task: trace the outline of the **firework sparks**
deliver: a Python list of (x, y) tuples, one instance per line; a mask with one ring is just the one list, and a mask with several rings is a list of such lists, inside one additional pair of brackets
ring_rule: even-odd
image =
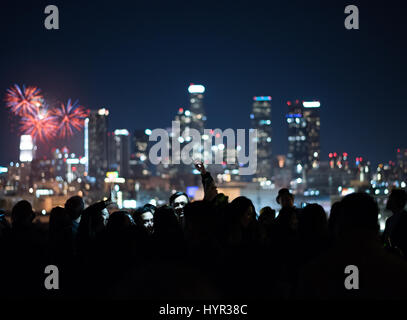
[(13, 113), (20, 116), (33, 115), (37, 112), (38, 108), (42, 106), (42, 102), (43, 98), (41, 94), (40, 95), (41, 90), (39, 88), (31, 86), (27, 87), (26, 88), (24, 84), (22, 89), (16, 84), (8, 89), (5, 100), (6, 100), (6, 106), (10, 108)]
[(57, 120), (59, 124), (57, 129), (60, 137), (63, 138), (69, 137), (73, 135), (75, 130), (80, 131), (83, 127), (84, 123), (84, 119), (88, 116), (88, 112), (84, 108), (78, 104), (78, 101), (72, 102), (70, 98), (66, 105), (62, 103), (60, 107), (52, 110), (51, 113)]
[(58, 127), (57, 119), (52, 115), (51, 115), (49, 111), (45, 109), (38, 109), (35, 114), (28, 114), (24, 116), (21, 120), (21, 130), (24, 134), (28, 134), (32, 136), (34, 140), (38, 140), (42, 141), (47, 140), (53, 138)]

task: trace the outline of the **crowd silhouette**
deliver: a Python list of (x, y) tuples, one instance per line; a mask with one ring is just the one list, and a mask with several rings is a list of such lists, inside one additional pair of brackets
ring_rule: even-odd
[[(67, 200), (64, 208), (58, 207), (51, 209), (48, 228), (33, 223), (34, 213), (31, 204), (23, 199), (12, 208), (10, 226), (2, 213), (0, 217), (1, 265), (1, 297), (14, 298), (38, 298), (57, 299), (68, 298), (193, 299), (369, 299), (407, 299), (407, 213), (404, 209), (407, 201), (406, 191), (397, 189), (391, 191), (386, 207), (394, 214), (387, 220), (385, 231), (380, 235), (378, 222), (379, 208), (371, 196), (364, 193), (354, 193), (333, 204), (328, 218), (322, 206), (310, 203), (303, 208), (295, 208), (293, 194), (287, 189), (281, 189), (276, 199), (281, 208), (261, 208), (259, 218), (251, 200), (241, 195), (230, 202), (226, 195), (218, 192), (213, 179), (201, 163), (195, 166), (200, 171), (205, 195), (203, 200), (191, 202), (184, 192), (172, 194), (168, 204), (157, 208), (149, 203), (134, 211), (120, 210), (109, 201), (101, 201), (86, 207), (82, 197), (75, 196)], [(47, 290), (44, 286), (44, 270), (47, 265), (56, 265), (59, 271), (59, 290)], [(345, 284), (347, 266), (356, 266), (358, 270), (358, 288), (348, 289)]]

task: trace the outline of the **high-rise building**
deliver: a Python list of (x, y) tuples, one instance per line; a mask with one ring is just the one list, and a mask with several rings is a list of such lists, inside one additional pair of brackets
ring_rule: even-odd
[(185, 115), (190, 116), (190, 121), (188, 125), (191, 128), (197, 129), (202, 134), (205, 126), (206, 117), (204, 108), (203, 103), (204, 93), (206, 88), (202, 85), (191, 84), (188, 88), (189, 95), (190, 101), (190, 110), (185, 110)]
[(89, 116), (85, 121), (85, 155), (87, 162), (88, 176), (95, 178), (100, 187), (104, 180), (108, 165), (108, 138), (107, 134), (108, 130), (108, 119), (109, 111), (104, 108), (97, 110), (92, 110)]
[[(186, 165), (181, 160), (179, 164), (176, 163), (175, 159), (180, 159), (182, 150), (186, 144), (190, 145), (192, 138), (190, 131), (190, 129), (195, 129), (202, 135), (204, 132), (206, 118), (203, 103), (205, 88), (203, 85), (195, 84), (191, 84), (188, 88), (190, 105), (189, 108), (179, 108), (176, 116), (175, 121), (179, 123), (179, 136), (174, 132), (172, 132), (171, 139), (178, 139), (180, 147), (178, 150), (171, 150), (171, 155), (173, 159), (172, 163), (174, 164), (172, 172), (178, 176), (191, 175), (194, 169), (194, 164)], [(192, 159), (200, 157), (203, 151), (203, 144), (201, 140), (200, 142), (191, 146), (191, 153)]]
[(396, 170), (397, 180), (405, 182), (406, 179), (407, 181), (407, 148), (399, 148), (397, 149), (396, 162)]
[(149, 136), (151, 132), (150, 128), (145, 130), (135, 130), (133, 137), (133, 148), (131, 156), (130, 165), (130, 169), (132, 176), (136, 177), (145, 176), (151, 174), (148, 163), (148, 156)]
[(287, 161), (292, 166), (293, 170), (296, 175), (302, 175), (306, 170), (319, 167), (320, 157), (320, 116), (319, 111), (320, 105), (320, 101), (302, 101), (297, 100), (287, 102), (288, 108), (288, 112), (286, 116), (286, 120), (288, 124), (288, 146)]
[(307, 146), (308, 144), (307, 157), (308, 155), (307, 164), (308, 168), (318, 168), (320, 159), (320, 101), (303, 101), (303, 106), (304, 110), (303, 114), (307, 124), (306, 128)]
[(272, 174), (272, 137), (271, 114), (271, 102), (272, 98), (269, 96), (255, 96), (253, 99), (252, 112), (250, 116), (252, 124), (252, 128), (257, 130), (257, 171), (256, 176), (259, 178), (270, 178)]
[(108, 134), (108, 150), (109, 170), (118, 171), (120, 177), (128, 178), (129, 176), (130, 147), (130, 135), (128, 129), (117, 129), (113, 132)]
[(20, 157), (19, 155), (20, 162), (31, 162), (34, 158), (35, 151), (36, 147), (35, 146), (32, 138), (31, 135), (21, 135), (20, 140), (20, 148), (19, 146), (20, 152)]

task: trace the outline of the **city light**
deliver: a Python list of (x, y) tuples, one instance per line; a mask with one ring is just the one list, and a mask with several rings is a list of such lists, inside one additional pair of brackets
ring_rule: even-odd
[(188, 92), (192, 94), (193, 93), (204, 93), (205, 91), (205, 87), (202, 85), (197, 85), (191, 84), (188, 88)]
[(254, 96), (253, 99), (255, 101), (271, 101), (272, 99), (272, 97), (270, 96)]
[(108, 116), (109, 114), (109, 112), (106, 108), (102, 108), (98, 110), (98, 114), (102, 116)]
[(320, 102), (318, 101), (304, 101), (303, 103), (303, 107), (306, 108), (316, 108), (320, 107)]
[(114, 133), (116, 136), (120, 135), (127, 136), (129, 135), (129, 131), (126, 129), (116, 129), (114, 132)]

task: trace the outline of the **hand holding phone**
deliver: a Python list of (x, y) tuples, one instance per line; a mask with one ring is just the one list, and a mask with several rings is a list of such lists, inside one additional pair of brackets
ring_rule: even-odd
[(195, 163), (195, 167), (201, 174), (205, 174), (206, 172), (205, 166), (204, 165), (202, 161), (197, 162)]

